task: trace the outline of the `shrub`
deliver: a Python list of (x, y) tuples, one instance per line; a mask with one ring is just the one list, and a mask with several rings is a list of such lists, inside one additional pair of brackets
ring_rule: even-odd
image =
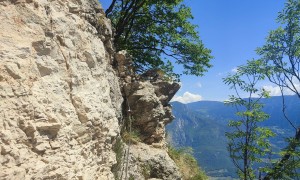
[(201, 170), (197, 163), (196, 159), (194, 158), (192, 154), (193, 152), (192, 148), (185, 148), (175, 149), (174, 147), (168, 146), (168, 153), (169, 155), (174, 161), (179, 168), (181, 173), (182, 173), (183, 179), (188, 180), (208, 180), (208, 178), (205, 173), (205, 172)]

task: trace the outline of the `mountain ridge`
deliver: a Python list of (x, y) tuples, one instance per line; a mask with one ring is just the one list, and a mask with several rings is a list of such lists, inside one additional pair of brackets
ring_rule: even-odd
[[(217, 101), (201, 101), (185, 104), (178, 102), (172, 102), (173, 110), (175, 117), (172, 123), (167, 126), (167, 130), (171, 143), (177, 147), (184, 147), (189, 146), (194, 149), (194, 154), (201, 167), (203, 167), (207, 174), (213, 177), (229, 177), (233, 178), (236, 177), (235, 173), (235, 169), (229, 157), (226, 147), (226, 141), (225, 132), (230, 131), (227, 125), (228, 120), (235, 119), (235, 115), (236, 111), (234, 107), (226, 105), (224, 103)], [(272, 140), (275, 150), (277, 150), (285, 146), (284, 138), (286, 137), (293, 136), (294, 130), (284, 118), (282, 114), (282, 100), (281, 96), (277, 96), (262, 100), (260, 101), (266, 105), (263, 109), (266, 113), (270, 114), (270, 118), (261, 124), (270, 127), (279, 136)], [(297, 119), (300, 115), (299, 106), (300, 108), (300, 102), (297, 96), (285, 96), (285, 99), (287, 115), (293, 122), (298, 123)]]

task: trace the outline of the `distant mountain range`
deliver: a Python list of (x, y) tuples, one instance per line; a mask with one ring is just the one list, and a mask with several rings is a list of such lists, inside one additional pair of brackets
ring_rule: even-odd
[[(173, 109), (173, 113), (176, 117), (171, 124), (167, 125), (167, 132), (169, 141), (176, 147), (192, 147), (194, 150), (194, 154), (199, 164), (206, 172), (211, 177), (224, 177), (231, 178), (236, 177), (235, 170), (226, 148), (227, 144), (226, 141), (225, 132), (231, 131), (227, 126), (228, 121), (236, 118), (235, 114), (236, 112), (235, 108), (224, 104), (223, 102), (211, 101), (200, 101), (195, 103), (184, 104), (177, 102), (172, 102)], [(266, 105), (263, 110), (270, 115), (270, 118), (260, 125), (269, 127), (278, 135), (271, 140), (271, 141), (275, 151), (286, 146), (284, 139), (294, 135), (294, 131), (292, 127), (284, 117), (282, 111), (282, 97), (272, 97), (267, 99), (262, 99), (261, 102)], [(297, 125), (300, 125), (300, 99), (296, 96), (285, 96), (285, 102), (287, 115), (292, 122)]]

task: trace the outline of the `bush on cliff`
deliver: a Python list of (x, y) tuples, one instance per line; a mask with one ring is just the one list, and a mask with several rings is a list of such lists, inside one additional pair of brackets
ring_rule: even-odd
[(197, 26), (192, 24), (189, 20), (193, 19), (190, 8), (184, 5), (183, 0), (167, 0), (163, 1), (159, 0), (113, 0), (110, 6), (106, 11), (106, 16), (112, 20), (112, 24), (115, 30), (114, 37), (114, 44), (117, 51), (126, 49), (131, 54), (137, 71), (143, 72), (148, 69), (155, 68), (165, 69), (166, 73), (177, 76), (180, 75), (173, 73), (173, 63), (181, 64), (184, 68), (183, 73), (199, 76), (203, 75), (211, 65), (209, 62), (212, 58), (211, 51), (204, 46), (196, 30)]
[(168, 149), (168, 153), (169, 155), (174, 161), (179, 168), (182, 175), (183, 179), (188, 180), (207, 180), (208, 178), (204, 172), (200, 169), (195, 158), (193, 157), (191, 148), (186, 148), (176, 149), (173, 147), (169, 146)]

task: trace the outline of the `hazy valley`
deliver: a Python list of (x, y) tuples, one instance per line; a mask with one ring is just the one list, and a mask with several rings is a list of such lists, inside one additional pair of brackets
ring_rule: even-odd
[[(177, 102), (172, 102), (173, 109), (173, 113), (176, 117), (171, 124), (167, 126), (168, 137), (170, 142), (177, 147), (192, 147), (196, 158), (201, 167), (205, 170), (208, 175), (214, 177), (235, 177), (235, 168), (229, 157), (226, 147), (226, 141), (225, 132), (231, 131), (230, 130), (227, 125), (228, 120), (236, 119), (235, 112), (236, 112), (235, 108), (224, 104), (223, 102), (211, 101), (200, 101), (194, 103), (184, 104)], [(280, 148), (285, 147), (285, 138), (294, 135), (294, 131), (287, 121), (284, 117), (282, 111), (282, 97), (272, 97), (268, 99), (262, 99), (262, 101), (265, 105), (264, 110), (271, 117), (260, 125), (264, 126), (268, 126), (275, 132), (277, 136), (271, 139), (274, 151), (276, 151)], [(285, 99), (286, 109), (287, 115), (292, 122), (296, 124), (299, 123), (298, 117), (300, 116), (300, 103), (297, 96), (286, 96)]]

